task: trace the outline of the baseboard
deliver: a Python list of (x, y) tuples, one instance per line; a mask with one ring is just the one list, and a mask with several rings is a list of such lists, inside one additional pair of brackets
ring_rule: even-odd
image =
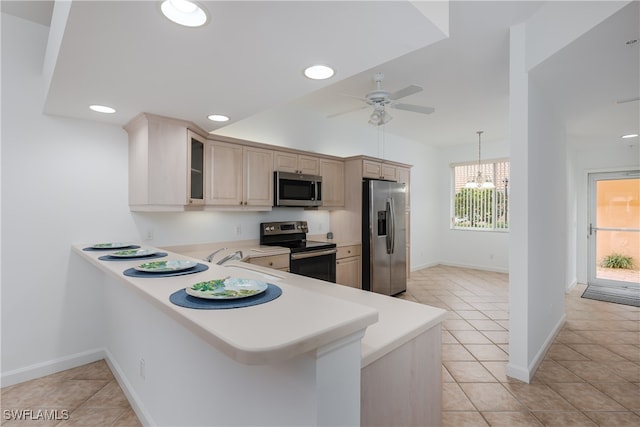
[(146, 410), (140, 399), (127, 379), (123, 371), (110, 352), (105, 349), (105, 360), (115, 378), (141, 423), (145, 426), (153, 426), (157, 425), (153, 420), (149, 413)]
[(542, 362), (545, 356), (558, 334), (561, 330), (566, 318), (566, 314), (563, 314), (551, 333), (548, 336), (543, 345), (529, 364), (527, 368), (522, 368), (524, 367), (514, 365), (509, 362), (506, 369), (506, 375), (510, 377), (524, 382), (529, 383)]
[(413, 266), (410, 270), (411, 272), (415, 272), (423, 269), (437, 266), (440, 264), (436, 262), (434, 263), (430, 263), (424, 264), (417, 266)]
[(493, 272), (502, 273), (509, 273), (509, 269), (490, 267), (485, 266), (481, 265), (466, 264), (454, 263), (441, 262), (437, 264), (439, 265), (463, 268), (478, 270)]
[(573, 288), (578, 284), (577, 280), (574, 280), (574, 281), (570, 283), (566, 286), (565, 293), (570, 293)]
[(39, 363), (3, 373), (0, 380), (3, 387), (12, 385), (35, 379), (80, 366), (100, 360), (105, 359), (107, 351), (103, 348), (87, 351), (44, 362)]

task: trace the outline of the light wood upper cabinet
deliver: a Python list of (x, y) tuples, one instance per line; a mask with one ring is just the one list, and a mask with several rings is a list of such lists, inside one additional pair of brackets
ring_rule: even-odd
[(382, 179), (392, 181), (398, 181), (398, 169), (396, 166), (388, 164), (381, 162), (369, 160), (363, 160), (363, 178)]
[(406, 193), (405, 208), (410, 210), (410, 168), (397, 167), (397, 174), (398, 178), (397, 180), (398, 182), (406, 184)]
[(203, 203), (204, 182), (202, 172), (202, 137), (188, 129), (189, 123), (183, 121), (150, 114), (140, 114), (124, 127), (128, 134), (129, 144), (129, 203), (131, 211), (180, 211)]
[(274, 189), (273, 180), (273, 151), (254, 147), (243, 147), (244, 171), (244, 204), (250, 206), (262, 206), (271, 208), (273, 204), (273, 193)]
[(316, 175), (320, 175), (320, 159), (316, 157), (306, 155), (284, 152), (276, 152), (274, 159), (274, 170), (295, 173)]
[(232, 206), (238, 206), (243, 204), (243, 146), (214, 141), (209, 141), (206, 145), (206, 154), (205, 158), (206, 166), (205, 176), (206, 176), (206, 190), (205, 205)]
[(343, 207), (345, 203), (345, 166), (343, 161), (340, 161), (328, 159), (320, 159), (320, 174), (322, 177), (323, 207)]
[(205, 198), (205, 204), (209, 206), (246, 206), (271, 208), (273, 200), (273, 152), (265, 149), (215, 141), (209, 141), (206, 145), (206, 165), (205, 169), (207, 194)]

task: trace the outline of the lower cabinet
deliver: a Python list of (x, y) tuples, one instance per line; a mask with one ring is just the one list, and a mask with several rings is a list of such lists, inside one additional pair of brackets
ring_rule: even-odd
[(336, 283), (360, 289), (361, 287), (361, 245), (353, 245), (351, 246), (338, 247), (336, 257)]
[(249, 259), (249, 263), (266, 267), (283, 271), (289, 271), (289, 260), (290, 258), (288, 254), (284, 254), (280, 255), (275, 255), (260, 257), (253, 257)]

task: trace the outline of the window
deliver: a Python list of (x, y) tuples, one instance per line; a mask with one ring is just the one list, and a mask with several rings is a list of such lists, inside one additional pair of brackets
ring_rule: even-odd
[[(479, 165), (475, 163), (469, 163), (452, 165), (454, 184), (452, 207), (452, 228), (459, 229), (486, 230), (508, 230), (509, 226), (509, 160), (497, 160), (484, 162)], [(495, 188), (487, 188), (469, 187), (467, 183), (474, 180), (478, 173), (478, 166), (483, 177), (494, 184)]]

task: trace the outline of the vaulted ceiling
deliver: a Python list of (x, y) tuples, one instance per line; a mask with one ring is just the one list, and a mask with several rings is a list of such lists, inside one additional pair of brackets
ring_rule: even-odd
[[(392, 92), (414, 83), (424, 90), (404, 98), (403, 102), (434, 107), (436, 112), (429, 115), (391, 109), (393, 120), (386, 125), (384, 131), (439, 147), (474, 142), (476, 130), (483, 129), (489, 139), (508, 139), (509, 28), (532, 17), (545, 2), (507, 1), (450, 1), (448, 9), (448, 29), (424, 8), (427, 2), (381, 1), (333, 2), (201, 1), (211, 19), (204, 28), (183, 28), (163, 18), (155, 1), (74, 1), (66, 18), (55, 58), (44, 113), (123, 125), (142, 111), (190, 120), (207, 130), (233, 134), (234, 129), (253, 125), (252, 119), (268, 112), (285, 126), (289, 112), (300, 109), (320, 120), (366, 127), (370, 109), (354, 110), (363, 104), (357, 98), (374, 88), (373, 73), (384, 72), (383, 88)], [(638, 1), (634, 1), (534, 69), (531, 78), (565, 120), (568, 135), (573, 144), (617, 144), (622, 133), (638, 132), (638, 101), (615, 103), (639, 97), (639, 43), (627, 43), (640, 38)], [(52, 2), (2, 2), (2, 10), (45, 24)], [(301, 75), (304, 66), (322, 62), (336, 68), (336, 75), (327, 81), (312, 81)], [(115, 115), (100, 115), (87, 109), (89, 104), (107, 104), (118, 109)], [(215, 112), (232, 117), (226, 125), (215, 124), (205, 118)], [(347, 110), (354, 111), (331, 118), (326, 117)]]

